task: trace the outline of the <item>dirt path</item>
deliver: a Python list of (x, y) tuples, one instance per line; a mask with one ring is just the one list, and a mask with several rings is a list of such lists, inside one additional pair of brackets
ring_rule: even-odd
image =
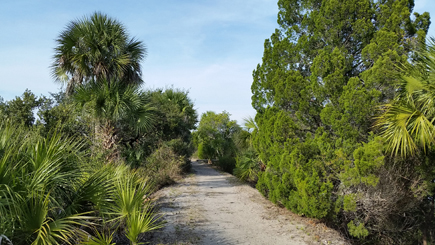
[(345, 244), (344, 240), (335, 232), (312, 220), (299, 217), (284, 209), (272, 204), (262, 196), (256, 189), (241, 183), (234, 177), (228, 174), (219, 172), (204, 163), (192, 162), (193, 173), (180, 183), (163, 189), (156, 193), (161, 210), (167, 223), (164, 229), (150, 234), (149, 244), (279, 244)]

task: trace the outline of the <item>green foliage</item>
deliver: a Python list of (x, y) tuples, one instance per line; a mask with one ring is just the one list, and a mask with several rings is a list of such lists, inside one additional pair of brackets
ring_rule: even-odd
[(109, 121), (116, 123), (121, 122), (125, 125), (130, 126), (134, 129), (139, 130), (149, 129), (152, 125), (152, 116), (151, 112), (152, 109), (148, 102), (148, 99), (145, 93), (141, 91), (139, 86), (135, 85), (125, 85), (115, 81), (109, 86), (108, 82), (103, 80), (101, 81), (90, 81), (85, 85), (77, 87), (77, 91), (74, 95), (74, 101), (84, 110), (92, 114), (94, 118), (103, 123)]
[(241, 129), (234, 120), (230, 120), (230, 114), (224, 111), (224, 112), (217, 114), (211, 111), (202, 114), (197, 131), (194, 132), (194, 142), (197, 148), (202, 144), (200, 155), (207, 159), (211, 159), (233, 155), (235, 148), (235, 146), (231, 136)]
[(204, 145), (203, 143), (199, 143), (197, 147), (197, 152), (198, 152), (197, 154), (199, 159), (205, 159), (207, 155), (205, 148), (204, 150)]
[(37, 108), (41, 106), (47, 99), (44, 97), (37, 98), (30, 90), (26, 89), (21, 97), (15, 97), (15, 99), (6, 102), (0, 101), (0, 118), (9, 120), (13, 123), (17, 125), (24, 125), (29, 127), (33, 125), (35, 120), (33, 111)]
[(97, 231), (95, 231), (95, 236), (93, 237), (89, 237), (88, 235), (84, 235), (83, 241), (79, 244), (86, 245), (114, 245), (116, 244), (112, 242), (113, 238), (113, 233), (109, 235), (104, 234), (106, 233), (101, 233)]
[(182, 173), (187, 167), (186, 165), (190, 166), (190, 161), (187, 163), (185, 157), (178, 154), (174, 152), (173, 148), (167, 144), (162, 144), (159, 148), (154, 151), (150, 156), (148, 156), (142, 166), (143, 168), (144, 175), (148, 176), (153, 182), (154, 186), (157, 188), (170, 184), (174, 183), (178, 179), (179, 179)]
[(76, 91), (73, 97), (74, 102), (83, 110), (84, 114), (92, 117), (95, 121), (95, 133), (94, 146), (100, 147), (106, 151), (108, 155), (107, 159), (112, 160), (119, 158), (120, 152), (120, 140), (124, 134), (134, 130), (136, 134), (149, 129), (153, 127), (153, 113), (154, 109), (149, 103), (147, 94), (140, 90), (139, 85), (128, 85), (118, 82), (109, 83), (104, 80), (99, 81), (90, 81), (86, 84), (81, 86), (77, 86)]
[(352, 212), (357, 210), (357, 194), (351, 193), (353, 194), (350, 194), (343, 196), (343, 207), (344, 211)]
[(260, 170), (260, 161), (257, 154), (254, 149), (250, 148), (241, 153), (237, 155), (236, 160), (236, 164), (233, 172), (235, 176), (241, 179), (242, 180), (252, 182), (256, 182), (258, 173)]
[[(13, 244), (57, 244), (84, 237), (91, 230), (102, 225), (117, 229), (124, 230), (122, 224), (128, 224), (127, 228), (139, 224), (143, 232), (160, 227), (159, 218), (152, 209), (149, 202), (144, 202), (144, 198), (150, 194), (149, 184), (139, 174), (123, 164), (117, 166), (103, 163), (99, 158), (90, 158), (82, 141), (64, 137), (58, 133), (54, 133), (47, 139), (28, 129), (12, 127), (10, 123), (3, 123), (0, 127), (0, 225), (1, 235), (9, 238)], [(141, 217), (140, 220), (131, 219), (132, 215)]]
[(428, 46), (424, 45), (416, 54), (418, 58), (414, 64), (410, 66), (404, 66), (404, 73), (398, 83), (398, 93), (395, 98), (389, 103), (384, 105), (384, 113), (378, 118), (377, 125), (381, 130), (381, 134), (388, 144), (388, 150), (394, 155), (400, 155), (402, 156), (413, 155), (420, 150), (424, 151), (435, 143), (433, 132), (435, 129), (433, 123), (435, 116), (434, 106), (435, 88), (434, 84), (435, 80), (435, 39), (432, 38)]
[(416, 222), (420, 227), (420, 233), (414, 237), (422, 237), (424, 242), (433, 242), (435, 237), (432, 231), (435, 226), (433, 221), (434, 213), (433, 203), (435, 190), (433, 185), (435, 177), (433, 157), (434, 151), (434, 119), (433, 100), (435, 96), (434, 91), (434, 81), (435, 68), (434, 64), (435, 46), (435, 40), (432, 38), (426, 46), (423, 42), (415, 54), (416, 59), (411, 65), (403, 64), (403, 73), (399, 78), (397, 84), (397, 93), (394, 99), (388, 103), (383, 105), (383, 114), (377, 118), (376, 126), (381, 130), (380, 134), (387, 143), (387, 151), (393, 159), (397, 161), (410, 172), (418, 172), (417, 176), (408, 173), (407, 178), (417, 183), (418, 188), (413, 187), (409, 187), (409, 192), (412, 193), (414, 198), (419, 198), (418, 201), (411, 199), (407, 202), (413, 201), (425, 211), (415, 213), (415, 217), (420, 220)]
[(81, 142), (70, 139), (64, 139), (59, 135), (54, 135), (48, 139), (43, 139), (22, 129), (17, 129), (7, 124), (0, 127), (2, 137), (0, 168), (0, 230), (15, 244), (28, 244), (33, 242), (37, 244), (54, 244), (58, 241), (66, 241), (82, 231), (77, 227), (90, 225), (91, 218), (87, 212), (70, 212), (68, 194), (73, 191), (79, 171), (77, 163), (81, 161), (82, 156), (80, 152)]
[(223, 155), (225, 156), (220, 156), (218, 157), (217, 166), (219, 166), (221, 170), (229, 173), (233, 173), (233, 171), (236, 165), (236, 160), (234, 156), (230, 155)]
[(61, 92), (57, 93), (51, 93), (52, 98), (47, 98), (44, 100), (37, 113), (39, 120), (37, 120), (36, 126), (38, 131), (41, 136), (46, 137), (52, 134), (56, 130), (60, 131), (64, 135), (89, 141), (91, 141), (93, 137), (93, 131), (91, 130), (92, 118), (83, 115), (80, 109), (74, 103), (71, 99), (66, 97), (65, 93)]
[(158, 121), (155, 127), (163, 140), (166, 141), (173, 139), (180, 138), (185, 142), (190, 141), (191, 136), (190, 131), (196, 128), (196, 124), (198, 121), (196, 112), (194, 108), (194, 104), (188, 96), (188, 91), (178, 89), (170, 87), (163, 90), (159, 89), (150, 92), (150, 96), (153, 103), (158, 109)]
[(354, 223), (354, 221), (352, 221), (348, 223), (347, 226), (349, 230), (349, 233), (353, 236), (359, 238), (363, 238), (369, 235), (369, 233), (367, 229), (365, 228), (363, 223), (359, 223), (359, 224), (357, 227)]
[(130, 144), (135, 141), (144, 151), (144, 156), (150, 155), (153, 151), (157, 149), (160, 143), (177, 139), (181, 139), (185, 151), (179, 153), (188, 158), (193, 152), (191, 130), (195, 129), (195, 125), (197, 122), (197, 114), (194, 108), (194, 104), (189, 97), (187, 91), (173, 88), (168, 88), (164, 90), (158, 89), (151, 91), (147, 91), (147, 95), (150, 99), (150, 103), (155, 109), (153, 115), (154, 119), (153, 123), (153, 127), (141, 133), (124, 135), (124, 142)]
[[(82, 244), (116, 244), (123, 238), (129, 239), (131, 244), (140, 244), (143, 233), (162, 227), (160, 220), (161, 216), (157, 214), (149, 197), (155, 188), (174, 181), (190, 164), (188, 158), (193, 150), (190, 131), (195, 128), (198, 117), (186, 90), (171, 89), (143, 92), (138, 85), (142, 84), (140, 63), (146, 53), (142, 42), (129, 38), (124, 26), (119, 22), (100, 13), (94, 13), (91, 17), (71, 22), (57, 40), (52, 71), (57, 80), (68, 85), (65, 93), (51, 94), (54, 99), (43, 97), (38, 98), (29, 91), (9, 102), (0, 102), (0, 239), (15, 244), (59, 244), (75, 242)], [(37, 107), (39, 120), (34, 124), (34, 111)], [(13, 125), (23, 125), (19, 129)]]
[(384, 165), (383, 144), (383, 140), (379, 137), (375, 137), (367, 143), (362, 143), (362, 145), (353, 152), (353, 164), (348, 164), (344, 165), (344, 171), (340, 174), (340, 179), (345, 186), (352, 186), (362, 184), (375, 187), (378, 183), (379, 179), (379, 174), (378, 170)]
[[(424, 41), (429, 25), (429, 13), (415, 14), (415, 20), (410, 17), (414, 5), (413, 1), (385, 1), (357, 0), (311, 1), (279, 0), (278, 28), (265, 42), (262, 63), (253, 71), (252, 105), (257, 112), (252, 143), (261, 160), (267, 165), (265, 171), (258, 174), (257, 188), (273, 202), (280, 203), (297, 213), (312, 217), (325, 219), (347, 231), (356, 238), (368, 238), (381, 243), (401, 243), (418, 232), (418, 225), (406, 228), (397, 224), (405, 222), (419, 222), (411, 218), (420, 203), (411, 196), (421, 196), (409, 188), (412, 183), (421, 183), (412, 171), (403, 172), (394, 159), (384, 157), (384, 140), (372, 135), (373, 118), (378, 112), (377, 107), (394, 98), (396, 91), (394, 85), (402, 71), (397, 67), (418, 58), (414, 52), (416, 44)], [(382, 208), (376, 201), (379, 195), (385, 196), (383, 205), (390, 208)], [(404, 200), (398, 197), (408, 196), (408, 205), (396, 205)], [(397, 218), (396, 213), (406, 213), (406, 218)], [(354, 220), (365, 220), (364, 223), (349, 223)], [(407, 181), (398, 176), (406, 176)]]
[(163, 227), (163, 223), (157, 223), (159, 217), (154, 215), (153, 212), (149, 206), (147, 206), (142, 210), (138, 210), (134, 212), (128, 217), (126, 225), (127, 229), (126, 236), (131, 242), (132, 245), (141, 244), (146, 244), (144, 243), (139, 243), (140, 235), (153, 230), (158, 229)]
[(239, 139), (241, 128), (234, 120), (230, 120), (230, 114), (224, 111), (224, 112), (217, 114), (211, 111), (208, 111), (202, 114), (198, 129), (193, 133), (194, 143), (198, 151), (198, 156), (202, 159), (218, 159), (217, 164), (222, 170), (227, 172), (232, 173), (236, 163), (237, 146), (235, 142), (238, 137)]

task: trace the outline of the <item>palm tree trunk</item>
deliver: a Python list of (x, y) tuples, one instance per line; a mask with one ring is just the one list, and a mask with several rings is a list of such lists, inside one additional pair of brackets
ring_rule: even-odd
[(107, 154), (105, 159), (109, 162), (113, 162), (119, 160), (120, 154), (119, 147), (119, 143), (118, 134), (117, 136), (118, 131), (111, 121), (106, 121), (106, 122), (99, 127), (98, 126), (99, 131), (97, 134), (98, 140), (101, 144), (103, 151)]

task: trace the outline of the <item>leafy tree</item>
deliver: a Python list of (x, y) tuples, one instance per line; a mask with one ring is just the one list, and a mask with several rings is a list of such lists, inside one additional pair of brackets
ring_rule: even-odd
[(196, 112), (194, 108), (194, 104), (188, 96), (188, 91), (172, 88), (168, 88), (163, 91), (159, 89), (151, 93), (152, 101), (159, 109), (159, 121), (155, 128), (159, 128), (161, 133), (165, 134), (163, 140), (175, 139), (176, 138), (181, 138), (185, 141), (189, 141), (191, 136), (190, 131), (196, 128), (196, 124), (198, 121)]
[(233, 134), (237, 132), (240, 128), (235, 120), (230, 120), (230, 114), (225, 111), (221, 113), (217, 114), (211, 111), (206, 111), (208, 112), (202, 114), (197, 131), (195, 133), (195, 143), (198, 149), (198, 154), (200, 158), (205, 158), (209, 159), (221, 157), (234, 153), (232, 152), (235, 148), (234, 143), (232, 139)]
[(13, 100), (5, 102), (0, 103), (0, 116), (4, 118), (8, 118), (10, 120), (15, 124), (20, 125), (24, 125), (29, 127), (33, 125), (35, 121), (34, 110), (38, 108), (43, 102), (47, 98), (43, 97), (38, 98), (29, 90), (27, 88), (21, 97), (16, 96)]
[(91, 130), (92, 118), (84, 116), (79, 107), (77, 107), (73, 100), (63, 92), (59, 92), (50, 94), (52, 98), (45, 98), (38, 111), (37, 114), (39, 118), (36, 124), (39, 132), (44, 138), (55, 132), (61, 132), (65, 135), (79, 139), (87, 140), (85, 142), (91, 142), (93, 138), (93, 131)]
[(130, 84), (142, 84), (140, 63), (145, 55), (145, 48), (143, 43), (134, 39), (129, 37), (125, 27), (118, 21), (96, 11), (91, 17), (85, 17), (80, 20), (70, 22), (67, 27), (60, 35), (56, 41), (58, 45), (55, 50), (54, 60), (52, 66), (52, 72), (54, 77), (59, 81), (63, 83), (67, 83), (67, 94), (71, 94), (74, 90), (76, 86), (94, 80), (99, 80), (104, 79), (107, 83), (116, 82), (120, 82)]
[[(257, 188), (274, 202), (278, 202), (297, 213), (312, 217), (328, 219), (357, 238), (383, 242), (403, 241), (419, 233), (418, 229), (408, 229), (396, 224), (406, 222), (409, 216), (396, 217), (394, 212), (410, 213), (419, 204), (383, 209), (374, 201), (377, 193), (386, 194), (386, 189), (393, 190), (392, 186), (403, 186), (403, 193), (396, 193), (400, 198), (413, 192), (409, 182), (400, 183), (397, 176), (402, 169), (395, 169), (392, 161), (386, 161), (382, 154), (383, 144), (381, 139), (370, 135), (377, 106), (393, 99), (395, 92), (393, 84), (398, 79), (398, 64), (405, 64), (414, 57), (413, 50), (417, 44), (424, 41), (430, 22), (428, 13), (416, 14), (413, 20), (410, 16), (415, 3), (411, 0), (388, 1), (358, 0), (343, 1), (339, 0), (279, 0), (278, 28), (265, 42), (262, 63), (253, 71), (252, 104), (257, 113), (255, 120), (258, 126), (253, 142), (255, 148), (266, 165), (266, 172), (260, 172)], [(344, 208), (343, 199), (358, 203), (356, 210)], [(399, 200), (411, 203), (411, 199), (399, 199), (390, 202), (398, 204)], [(389, 177), (379, 181), (381, 172)], [(366, 210), (380, 210), (377, 214)], [(344, 198), (355, 195), (354, 199)]]

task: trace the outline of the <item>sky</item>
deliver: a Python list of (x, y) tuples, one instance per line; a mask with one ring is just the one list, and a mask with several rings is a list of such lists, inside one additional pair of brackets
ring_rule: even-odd
[[(56, 44), (55, 40), (68, 23), (98, 11), (118, 20), (123, 23), (132, 37), (144, 42), (147, 49), (147, 56), (142, 63), (143, 78), (145, 89), (152, 89), (170, 87), (180, 88), (189, 91), (189, 95), (200, 115), (207, 111), (221, 112), (225, 110), (231, 114), (231, 119), (237, 120), (241, 125), (243, 118), (256, 115), (251, 106), (251, 96), (252, 72), (262, 60), (264, 40), (270, 37), (277, 26), (277, 0), (128, 0), (121, 1), (107, 0), (0, 0), (0, 96), (8, 101), (22, 94), (27, 88), (37, 95), (49, 95), (49, 92), (58, 92), (61, 87), (51, 76), (50, 67)], [(415, 11), (421, 13), (427, 10), (435, 18), (435, 0), (416, 0)], [(435, 37), (435, 26), (429, 30), (429, 36)]]

